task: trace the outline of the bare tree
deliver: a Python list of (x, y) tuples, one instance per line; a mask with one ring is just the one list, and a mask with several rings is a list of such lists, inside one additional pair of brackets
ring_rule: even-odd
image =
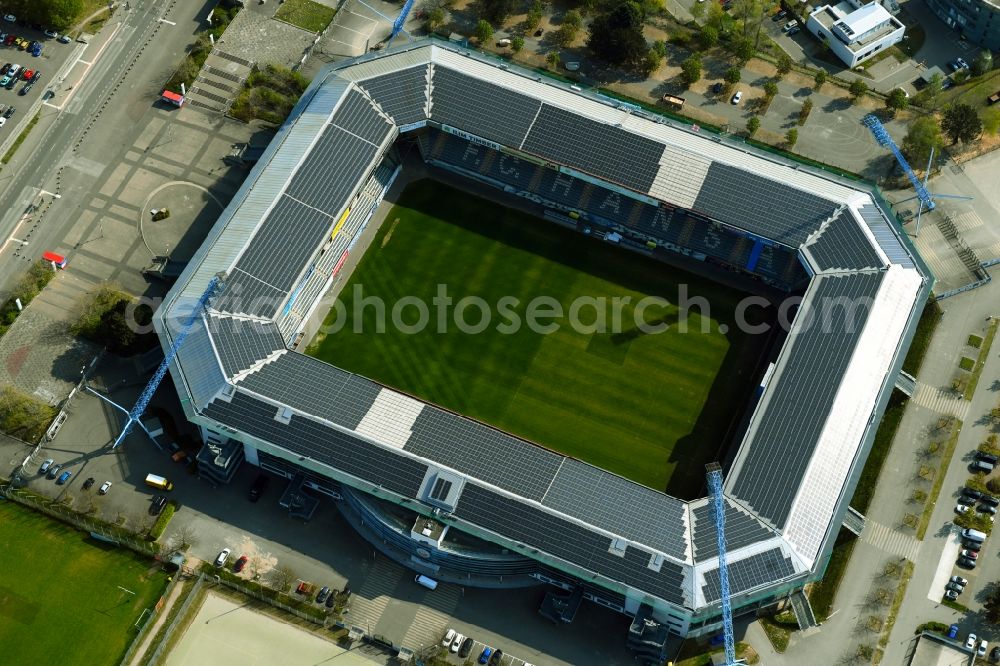
[(190, 524), (180, 526), (175, 532), (174, 535), (177, 541), (177, 548), (185, 550), (196, 545), (197, 541), (194, 529)]
[(254, 554), (249, 560), (248, 565), (248, 570), (252, 580), (258, 580), (260, 573), (260, 569), (262, 564), (262, 560), (258, 554)]
[(291, 584), (297, 577), (296, 573), (288, 566), (282, 565), (272, 570), (270, 576), (271, 586), (280, 592), (287, 592)]

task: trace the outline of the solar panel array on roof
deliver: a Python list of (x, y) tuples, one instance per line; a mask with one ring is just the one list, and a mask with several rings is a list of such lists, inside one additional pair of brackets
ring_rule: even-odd
[(425, 110), (427, 99), (427, 87), (428, 65), (422, 65), (374, 77), (357, 83), (366, 90), (385, 112), (392, 117), (399, 126), (421, 121), (426, 119)]
[(284, 341), (274, 323), (228, 317), (208, 316), (207, 321), (226, 375), (230, 377), (239, 372), (248, 369), (255, 363), (265, 358), (276, 350), (284, 349)]
[(891, 263), (897, 264), (907, 268), (914, 268), (913, 260), (900, 239), (893, 230), (889, 222), (876, 205), (869, 205), (860, 206), (859, 212), (863, 220), (871, 230), (878, 244)]
[[(725, 504), (725, 530), (727, 549), (731, 551), (771, 537), (775, 534), (750, 515), (734, 506), (728, 499)], [(695, 561), (703, 561), (718, 556), (717, 533), (712, 500), (708, 501), (693, 509), (693, 544)]]
[(373, 404), (383, 387), (368, 379), (349, 373), (317, 359), (297, 353), (287, 353), (244, 378), (239, 385), (247, 390), (270, 397), (286, 404), (298, 411), (312, 415), (351, 429), (355, 429)]
[(285, 196), (281, 196), (278, 200), (236, 264), (240, 270), (283, 292), (288, 292), (293, 288), (305, 265), (334, 223), (334, 219), (329, 215)]
[(686, 555), (686, 525), (684, 521), (684, 503), (676, 499), (575, 459), (566, 459), (556, 475), (542, 501), (543, 505), (671, 555), (682, 560)]
[(436, 408), (425, 408), (420, 412), (411, 428), (412, 433), (404, 449), (413, 454), (441, 462), (461, 472), (489, 482), (530, 499), (540, 500), (562, 461), (562, 456), (483, 424)]
[(431, 120), (459, 128), (508, 147), (519, 148), (538, 112), (541, 104), (538, 100), (436, 64), (433, 70), (431, 92)]
[(523, 151), (544, 157), (643, 193), (648, 191), (659, 169), (659, 161), (664, 149), (663, 144), (619, 128), (595, 121), (544, 103), (523, 147)]
[[(794, 566), (790, 559), (783, 554), (779, 547), (728, 564), (731, 596), (793, 576), (795, 572)], [(717, 602), (721, 595), (718, 569), (713, 569), (705, 573), (705, 584), (701, 587), (707, 603)]]
[(287, 295), (286, 291), (280, 290), (254, 276), (236, 269), (230, 275), (226, 282), (225, 290), (217, 297), (211, 301), (211, 306), (218, 311), (222, 312), (263, 317), (272, 317)]
[(825, 227), (816, 242), (808, 246), (811, 255), (821, 271), (837, 269), (856, 270), (871, 268), (880, 268), (885, 264), (862, 230), (849, 212), (845, 210)]
[(204, 412), (205, 416), (261, 439), (272, 443), (300, 456), (304, 456), (406, 497), (415, 497), (423, 482), (427, 465), (343, 433), (313, 420), (294, 414), (287, 425), (274, 419), (278, 407), (246, 395), (238, 391), (229, 404), (219, 399), (208, 405)]
[(820, 224), (835, 212), (836, 204), (820, 197), (789, 187), (785, 184), (718, 162), (712, 162), (694, 205), (694, 209), (722, 222), (792, 247), (799, 247)]
[[(286, 191), (288, 195), (310, 206), (332, 215), (338, 214), (348, 197), (365, 175), (379, 150), (376, 146), (332, 125), (327, 125), (317, 143), (302, 163)], [(386, 124), (384, 137), (394, 130)]]
[(376, 145), (380, 145), (385, 137), (387, 130), (391, 130), (391, 125), (382, 115), (377, 112), (370, 102), (362, 93), (351, 89), (343, 99), (333, 116), (331, 122), (335, 125)]
[(869, 315), (871, 303), (885, 275), (880, 273), (839, 274), (814, 278), (807, 297), (815, 318), (803, 331), (790, 337), (782, 352), (783, 367), (777, 381), (772, 381), (766, 407), (762, 404), (752, 437), (731, 493), (779, 528), (784, 526), (801, 479), (811, 457), (840, 386), (839, 381), (823, 381), (843, 376)]
[(669, 561), (663, 561), (659, 573), (649, 568), (651, 554), (632, 546), (627, 547), (623, 556), (612, 554), (609, 550), (611, 539), (525, 503), (511, 499), (473, 483), (466, 483), (454, 514), (462, 519), (610, 578), (649, 592), (673, 603), (684, 604), (682, 590), (683, 574), (682, 567)]

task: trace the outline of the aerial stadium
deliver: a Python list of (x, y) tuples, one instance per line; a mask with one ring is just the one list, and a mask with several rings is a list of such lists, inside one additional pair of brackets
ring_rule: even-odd
[[(154, 324), (166, 350), (193, 314), (195, 321), (170, 370), (187, 417), (202, 430), (199, 475), (213, 483), (227, 483), (245, 462), (290, 479), (280, 503), (306, 517), (325, 496), (379, 550), (417, 572), (446, 581), (489, 587), (548, 584), (540, 611), (555, 622), (570, 622), (581, 602), (597, 603), (634, 618), (627, 641), (640, 657), (659, 658), (668, 635), (695, 636), (718, 631), (721, 623), (719, 560), (715, 523), (704, 481), (704, 464), (721, 462), (725, 478), (725, 532), (732, 608), (740, 615), (790, 599), (797, 615), (810, 615), (802, 586), (821, 577), (934, 279), (874, 190), (627, 104), (448, 43), (427, 40), (331, 65), (314, 80), (159, 309)], [(698, 336), (547, 336), (543, 343), (476, 335), (468, 348), (413, 336), (321, 332), (330, 320), (332, 294), (349, 301), (351, 284), (379, 285), (381, 297), (408, 294), (440, 279), (468, 285), (469, 293), (516, 284), (544, 284), (560, 300), (601, 289), (643, 296), (689, 280), (715, 307)], [(749, 337), (726, 331), (741, 295), (795, 303), (790, 324), (776, 335)]]

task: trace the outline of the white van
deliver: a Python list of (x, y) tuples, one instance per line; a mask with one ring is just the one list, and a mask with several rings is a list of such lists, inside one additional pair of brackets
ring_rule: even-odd
[(969, 540), (974, 541), (981, 543), (984, 542), (987, 536), (984, 532), (969, 528), (967, 528), (962, 530), (962, 537)]
[(430, 590), (434, 590), (438, 587), (438, 582), (426, 576), (418, 574), (414, 579), (416, 583)]

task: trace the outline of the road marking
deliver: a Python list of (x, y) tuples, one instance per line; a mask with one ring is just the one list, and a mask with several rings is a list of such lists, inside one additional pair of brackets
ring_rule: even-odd
[(940, 603), (943, 597), (945, 587), (951, 576), (961, 546), (958, 526), (953, 525), (945, 544), (926, 597), (936, 603)]
[(918, 382), (912, 398), (913, 402), (923, 407), (939, 413), (953, 415), (963, 421), (967, 419), (970, 403), (949, 392)]
[(172, 21), (165, 19), (161, 17), (161, 18), (156, 19), (160, 22), (165, 23), (172, 26), (176, 26), (176, 23)]
[[(91, 70), (92, 63), (97, 61), (105, 50), (114, 39), (123, 26), (120, 21), (105, 42), (94, 56), (90, 63), (82, 59), (83, 51), (77, 58), (67, 69), (67, 73), (72, 72), (73, 68), (79, 63), (84, 64), (86, 68), (83, 74), (75, 84), (69, 89), (69, 93), (60, 105), (53, 104), (46, 100), (42, 102), (43, 105), (62, 111), (75, 95), (85, 80)], [(60, 81), (65, 83), (65, 77)]]
[(876, 548), (899, 556), (915, 562), (922, 543), (914, 538), (871, 520), (867, 519), (862, 535), (862, 540)]

